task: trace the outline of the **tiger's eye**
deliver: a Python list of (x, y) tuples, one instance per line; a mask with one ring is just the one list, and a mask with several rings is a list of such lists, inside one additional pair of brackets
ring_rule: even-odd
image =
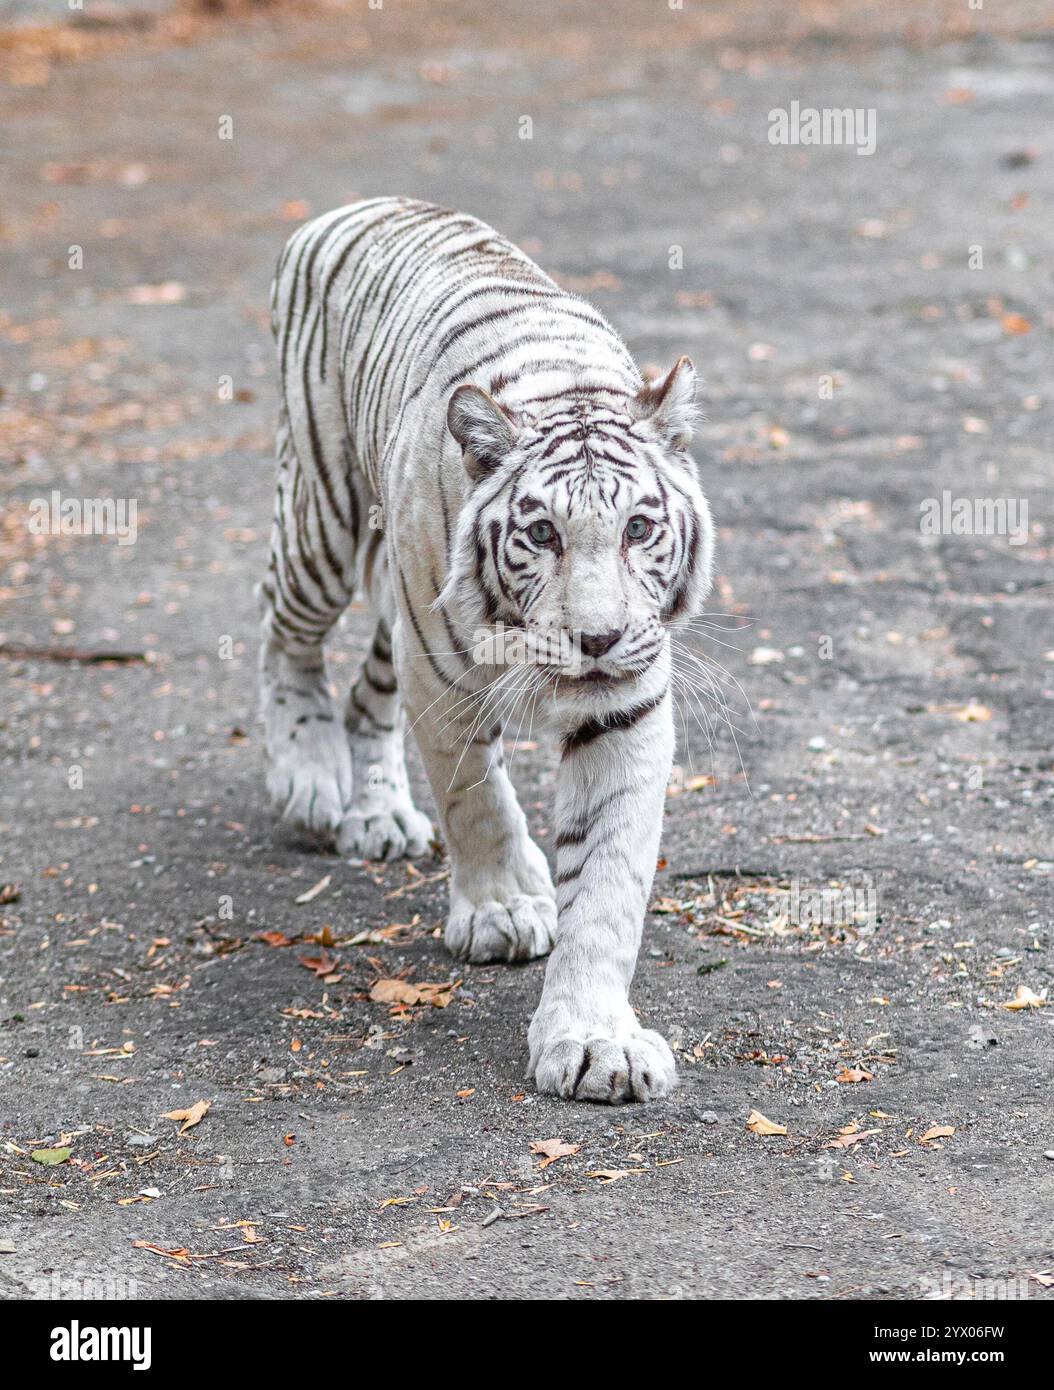
[(549, 545), (555, 537), (555, 531), (553, 526), (549, 521), (540, 519), (533, 522), (528, 529), (528, 535), (535, 544), (542, 545)]
[(625, 535), (630, 541), (637, 541), (645, 539), (651, 532), (654, 524), (647, 518), (643, 516), (635, 516), (630, 519), (626, 526)]

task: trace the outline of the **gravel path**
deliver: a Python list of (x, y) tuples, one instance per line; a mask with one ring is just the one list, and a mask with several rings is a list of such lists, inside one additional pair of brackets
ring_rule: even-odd
[[(380, 11), (281, 6), (216, 15), (109, 8), (70, 28), (0, 38), (10, 189), (2, 213), (0, 645), (0, 912), (0, 1252), (0, 1297), (87, 1292), (176, 1298), (895, 1298), (976, 1293), (990, 1279), (1037, 1299), (1054, 1297), (1054, 1120), (1050, 1064), (1054, 1008), (1041, 1002), (1054, 979), (1050, 410), (1054, 34), (1038, 6), (942, 7), (894, 33), (862, 3), (777, 33), (770, 6), (713, 4), (704, 16), (649, 3), (587, 4), (388, 4)], [(263, 566), (271, 504), (274, 389), (265, 307), (271, 266), (289, 231), (309, 213), (380, 191), (456, 204), (494, 223), (607, 313), (646, 363), (690, 352), (705, 379), (704, 479), (719, 530), (717, 626), (699, 648), (727, 668), (732, 722), (706, 737), (690, 708), (634, 1000), (680, 1050), (682, 1085), (668, 1102), (613, 1111), (541, 1100), (525, 1082), (525, 1031), (543, 968), (454, 968), (435, 933), (444, 908), (443, 861), (364, 872), (278, 832), (265, 804), (254, 702), (254, 583)], [(138, 540), (31, 534), (32, 502), (61, 495), (136, 499)], [(769, 143), (769, 113), (793, 103), (876, 112), (876, 150)], [(921, 507), (950, 496), (1026, 499), (1029, 522), (1019, 536), (922, 534)], [(515, 776), (544, 845), (554, 756), (545, 744), (516, 751)], [(455, 982), (439, 1002), (392, 1013), (369, 990), (406, 971), (415, 982)], [(346, 684), (366, 630), (354, 614), (336, 648), (333, 674)], [(120, 664), (45, 659), (40, 652), (124, 651)], [(211, 1104), (186, 1133), (165, 1113)], [(31, 1151), (67, 1147), (67, 1161), (46, 1167)], [(574, 1149), (551, 1161), (532, 1146), (552, 1139)], [(752, 1110), (786, 1133), (749, 1131)]]

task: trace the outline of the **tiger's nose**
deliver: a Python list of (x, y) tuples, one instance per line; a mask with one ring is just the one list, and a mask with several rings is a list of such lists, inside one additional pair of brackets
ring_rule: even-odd
[(580, 634), (579, 644), (583, 653), (590, 657), (600, 657), (609, 651), (619, 640), (623, 634), (623, 630), (614, 630), (603, 633)]

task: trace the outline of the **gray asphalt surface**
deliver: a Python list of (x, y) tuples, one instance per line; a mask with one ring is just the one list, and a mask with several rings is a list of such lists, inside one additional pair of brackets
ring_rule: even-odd
[[(831, 6), (793, 24), (760, 6), (715, 5), (703, 15), (650, 4), (482, 6), (388, 3), (380, 12), (295, 8), (110, 21), (0, 42), (9, 187), (2, 215), (0, 625), (0, 881), (11, 885), (0, 919), (0, 1297), (87, 1293), (174, 1298), (893, 1298), (976, 1295), (999, 1281), (1037, 1301), (1054, 1298), (1052, 1027), (1054, 626), (1051, 622), (1052, 28), (1036, 6), (943, 7), (885, 27), (868, 6)], [(682, 1083), (668, 1102), (613, 1110), (540, 1100), (525, 1081), (525, 1033), (543, 968), (454, 968), (436, 934), (444, 912), (443, 861), (363, 870), (278, 832), (266, 805), (255, 711), (253, 583), (263, 569), (271, 505), (274, 386), (265, 311), (271, 267), (288, 233), (308, 213), (381, 191), (456, 204), (494, 223), (607, 313), (646, 363), (691, 353), (707, 385), (699, 455), (720, 538), (714, 612), (732, 615), (698, 644), (727, 667), (740, 736), (718, 721), (711, 746), (691, 710), (633, 1000), (679, 1049)], [(138, 539), (30, 534), (31, 502), (52, 493), (138, 500)], [(800, 106), (874, 108), (876, 151), (769, 144), (769, 110)], [(920, 534), (920, 505), (946, 488), (956, 496), (1028, 499), (1029, 537)], [(553, 755), (544, 743), (516, 751), (515, 776), (544, 845)], [(834, 884), (863, 892), (861, 916), (823, 923), (785, 912), (794, 883), (801, 901)], [(456, 983), (446, 1007), (391, 1008), (368, 997), (377, 979)], [(366, 630), (355, 614), (338, 639), (332, 674), (345, 686)], [(40, 648), (149, 654), (117, 665), (42, 659)], [(531, 1145), (555, 1139), (577, 1149), (547, 1164)], [(164, 1113), (211, 1104), (186, 1133)], [(31, 1152), (61, 1146), (70, 1158), (46, 1167)], [(786, 1134), (748, 1131), (755, 1109)]]

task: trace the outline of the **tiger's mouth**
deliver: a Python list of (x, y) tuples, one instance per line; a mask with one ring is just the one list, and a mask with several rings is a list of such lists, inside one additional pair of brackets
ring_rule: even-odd
[(608, 685), (620, 683), (628, 679), (634, 678), (632, 673), (611, 673), (597, 668), (578, 676), (564, 675), (569, 685), (575, 686), (596, 685)]
[(654, 657), (644, 664), (613, 671), (609, 671), (599, 667), (595, 667), (588, 671), (575, 674), (570, 673), (565, 666), (546, 667), (546, 675), (552, 683), (568, 690), (605, 688), (629, 684), (638, 680), (653, 665)]

